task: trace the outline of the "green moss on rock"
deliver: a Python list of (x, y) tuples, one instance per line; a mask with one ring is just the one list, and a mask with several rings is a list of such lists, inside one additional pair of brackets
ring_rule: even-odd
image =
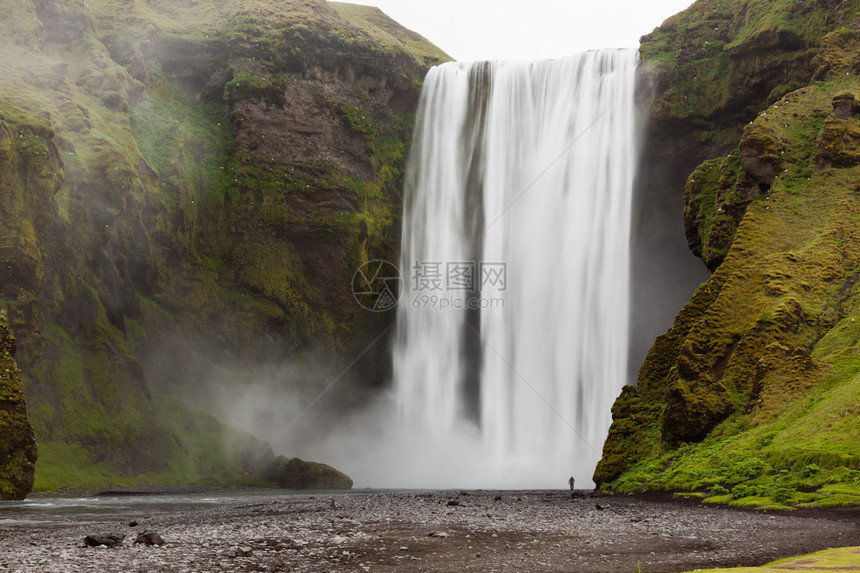
[(832, 101), (834, 109), (833, 113), (825, 120), (818, 147), (818, 164), (822, 167), (850, 167), (860, 164), (860, 120), (853, 117), (853, 109), (855, 101), (855, 97), (851, 92), (835, 95)]
[(754, 113), (787, 92), (805, 85), (814, 73), (813, 59), (817, 54), (823, 36), (840, 25), (851, 21), (860, 8), (856, 3), (826, 2), (809, 3), (786, 0), (763, 2), (748, 0), (699, 0), (686, 10), (670, 18), (651, 33), (643, 36), (640, 48), (645, 65), (660, 76), (654, 114), (659, 118), (712, 118), (722, 122), (737, 115)]
[(0, 313), (0, 499), (23, 499), (30, 491), (33, 485), (37, 451), (34, 431), (27, 416), (27, 404), (18, 368), (14, 360), (16, 349), (16, 342), (8, 327), (6, 317)]

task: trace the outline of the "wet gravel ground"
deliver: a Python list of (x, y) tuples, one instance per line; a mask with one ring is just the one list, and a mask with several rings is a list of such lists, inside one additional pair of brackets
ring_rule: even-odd
[[(772, 513), (738, 510), (673, 499), (667, 495), (597, 497), (587, 493), (572, 499), (568, 492), (408, 492), (325, 494), (256, 503), (229, 502), (215, 509), (137, 518), (137, 524), (105, 522), (69, 527), (32, 530), (0, 530), (0, 571), (43, 572), (86, 572), (327, 571), (561, 571), (645, 573), (675, 572), (715, 566), (759, 565), (778, 558), (834, 547), (860, 545), (860, 508)], [(125, 534), (124, 542), (115, 548), (85, 546), (84, 536), (102, 533)], [(156, 531), (167, 544), (159, 547), (133, 543), (139, 532)]]

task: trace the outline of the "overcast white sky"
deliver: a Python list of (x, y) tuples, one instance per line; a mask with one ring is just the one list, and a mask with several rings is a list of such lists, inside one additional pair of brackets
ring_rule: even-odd
[(377, 6), (401, 24), (421, 34), (459, 61), (488, 60), (523, 60), (557, 58), (584, 50), (608, 47), (636, 47), (640, 36), (649, 32), (667, 18), (689, 6), (693, 0), (412, 0), (356, 0), (351, 3)]

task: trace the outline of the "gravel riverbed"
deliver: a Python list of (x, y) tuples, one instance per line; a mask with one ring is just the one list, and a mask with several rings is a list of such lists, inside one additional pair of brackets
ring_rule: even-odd
[[(860, 545), (857, 508), (776, 513), (747, 511), (704, 505), (694, 501), (674, 500), (666, 494), (600, 497), (585, 493), (572, 499), (567, 492), (434, 491), (414, 492), (323, 493), (310, 496), (289, 496), (260, 503), (231, 501), (212, 509), (137, 517), (134, 522), (102, 521), (62, 527), (0, 530), (0, 570), (28, 572), (139, 572), (388, 571), (562, 571), (643, 573), (676, 572), (715, 566), (756, 565), (778, 558), (834, 547)], [(84, 539), (88, 534), (125, 534), (123, 542), (114, 548), (85, 546)], [(156, 531), (165, 542), (164, 546), (136, 544), (135, 539), (144, 531)]]

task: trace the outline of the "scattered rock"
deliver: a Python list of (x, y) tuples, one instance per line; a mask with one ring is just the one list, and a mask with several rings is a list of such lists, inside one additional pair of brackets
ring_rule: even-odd
[(138, 524), (138, 522), (136, 521), (130, 521), (128, 524), (129, 527), (136, 527)]
[(84, 540), (86, 545), (92, 547), (105, 546), (110, 548), (121, 545), (125, 535), (116, 533), (106, 533), (108, 534), (87, 535)]
[(275, 558), (273, 562), (267, 567), (266, 572), (269, 573), (278, 573), (291, 571), (291, 567), (287, 561), (281, 556)]
[[(543, 492), (521, 494), (523, 503), (510, 506), (511, 511), (475, 511), (455, 507), (452, 518), (444, 517), (448, 493), (437, 495), (433, 503), (416, 503), (413, 493), (356, 495), (338, 497), (339, 511), (328, 511), (328, 497), (309, 502), (306, 496), (295, 496), (267, 504), (260, 519), (245, 499), (225, 502), (226, 511), (203, 511), (165, 518), (153, 514), (139, 530), (126, 529), (128, 520), (117, 522), (127, 539), (116, 549), (83, 547), (77, 529), (61, 526), (49, 531), (4, 530), (0, 551), (0, 570), (43, 571), (51, 570), (75, 572), (83, 569), (108, 573), (135, 571), (231, 571), (280, 572), (330, 570), (375, 571), (380, 567), (408, 571), (431, 568), (442, 571), (461, 571), (470, 563), (482, 570), (548, 569), (562, 571), (629, 570), (630, 558), (653, 561), (648, 569), (672, 571), (728, 565), (740, 559), (761, 558), (762, 562), (777, 556), (773, 552), (796, 552), (797, 536), (818, 537), (810, 551), (838, 541), (845, 546), (858, 544), (854, 522), (718, 509), (697, 504), (621, 496), (568, 506), (566, 491), (555, 493), (562, 505), (541, 503)], [(165, 548), (134, 545), (135, 537), (149, 529), (167, 534)], [(489, 506), (498, 492), (471, 492), (472, 507)], [(721, 558), (706, 548), (707, 539), (725, 539)], [(767, 544), (754, 535), (763, 527), (769, 531)], [(344, 527), (343, 514), (362, 525)], [(103, 533), (99, 526), (89, 526), (88, 533)], [(341, 546), (331, 542), (336, 536), (346, 539)], [(511, 504), (518, 494), (513, 493), (505, 498)], [(605, 510), (597, 512), (594, 503), (599, 503)]]
[(151, 531), (147, 531), (138, 535), (135, 541), (136, 544), (143, 544), (148, 546), (155, 545), (161, 546), (165, 545), (165, 541), (163, 539), (158, 533)]
[(338, 535), (333, 538), (332, 541), (335, 545), (339, 545), (344, 543), (347, 539), (343, 537)]

